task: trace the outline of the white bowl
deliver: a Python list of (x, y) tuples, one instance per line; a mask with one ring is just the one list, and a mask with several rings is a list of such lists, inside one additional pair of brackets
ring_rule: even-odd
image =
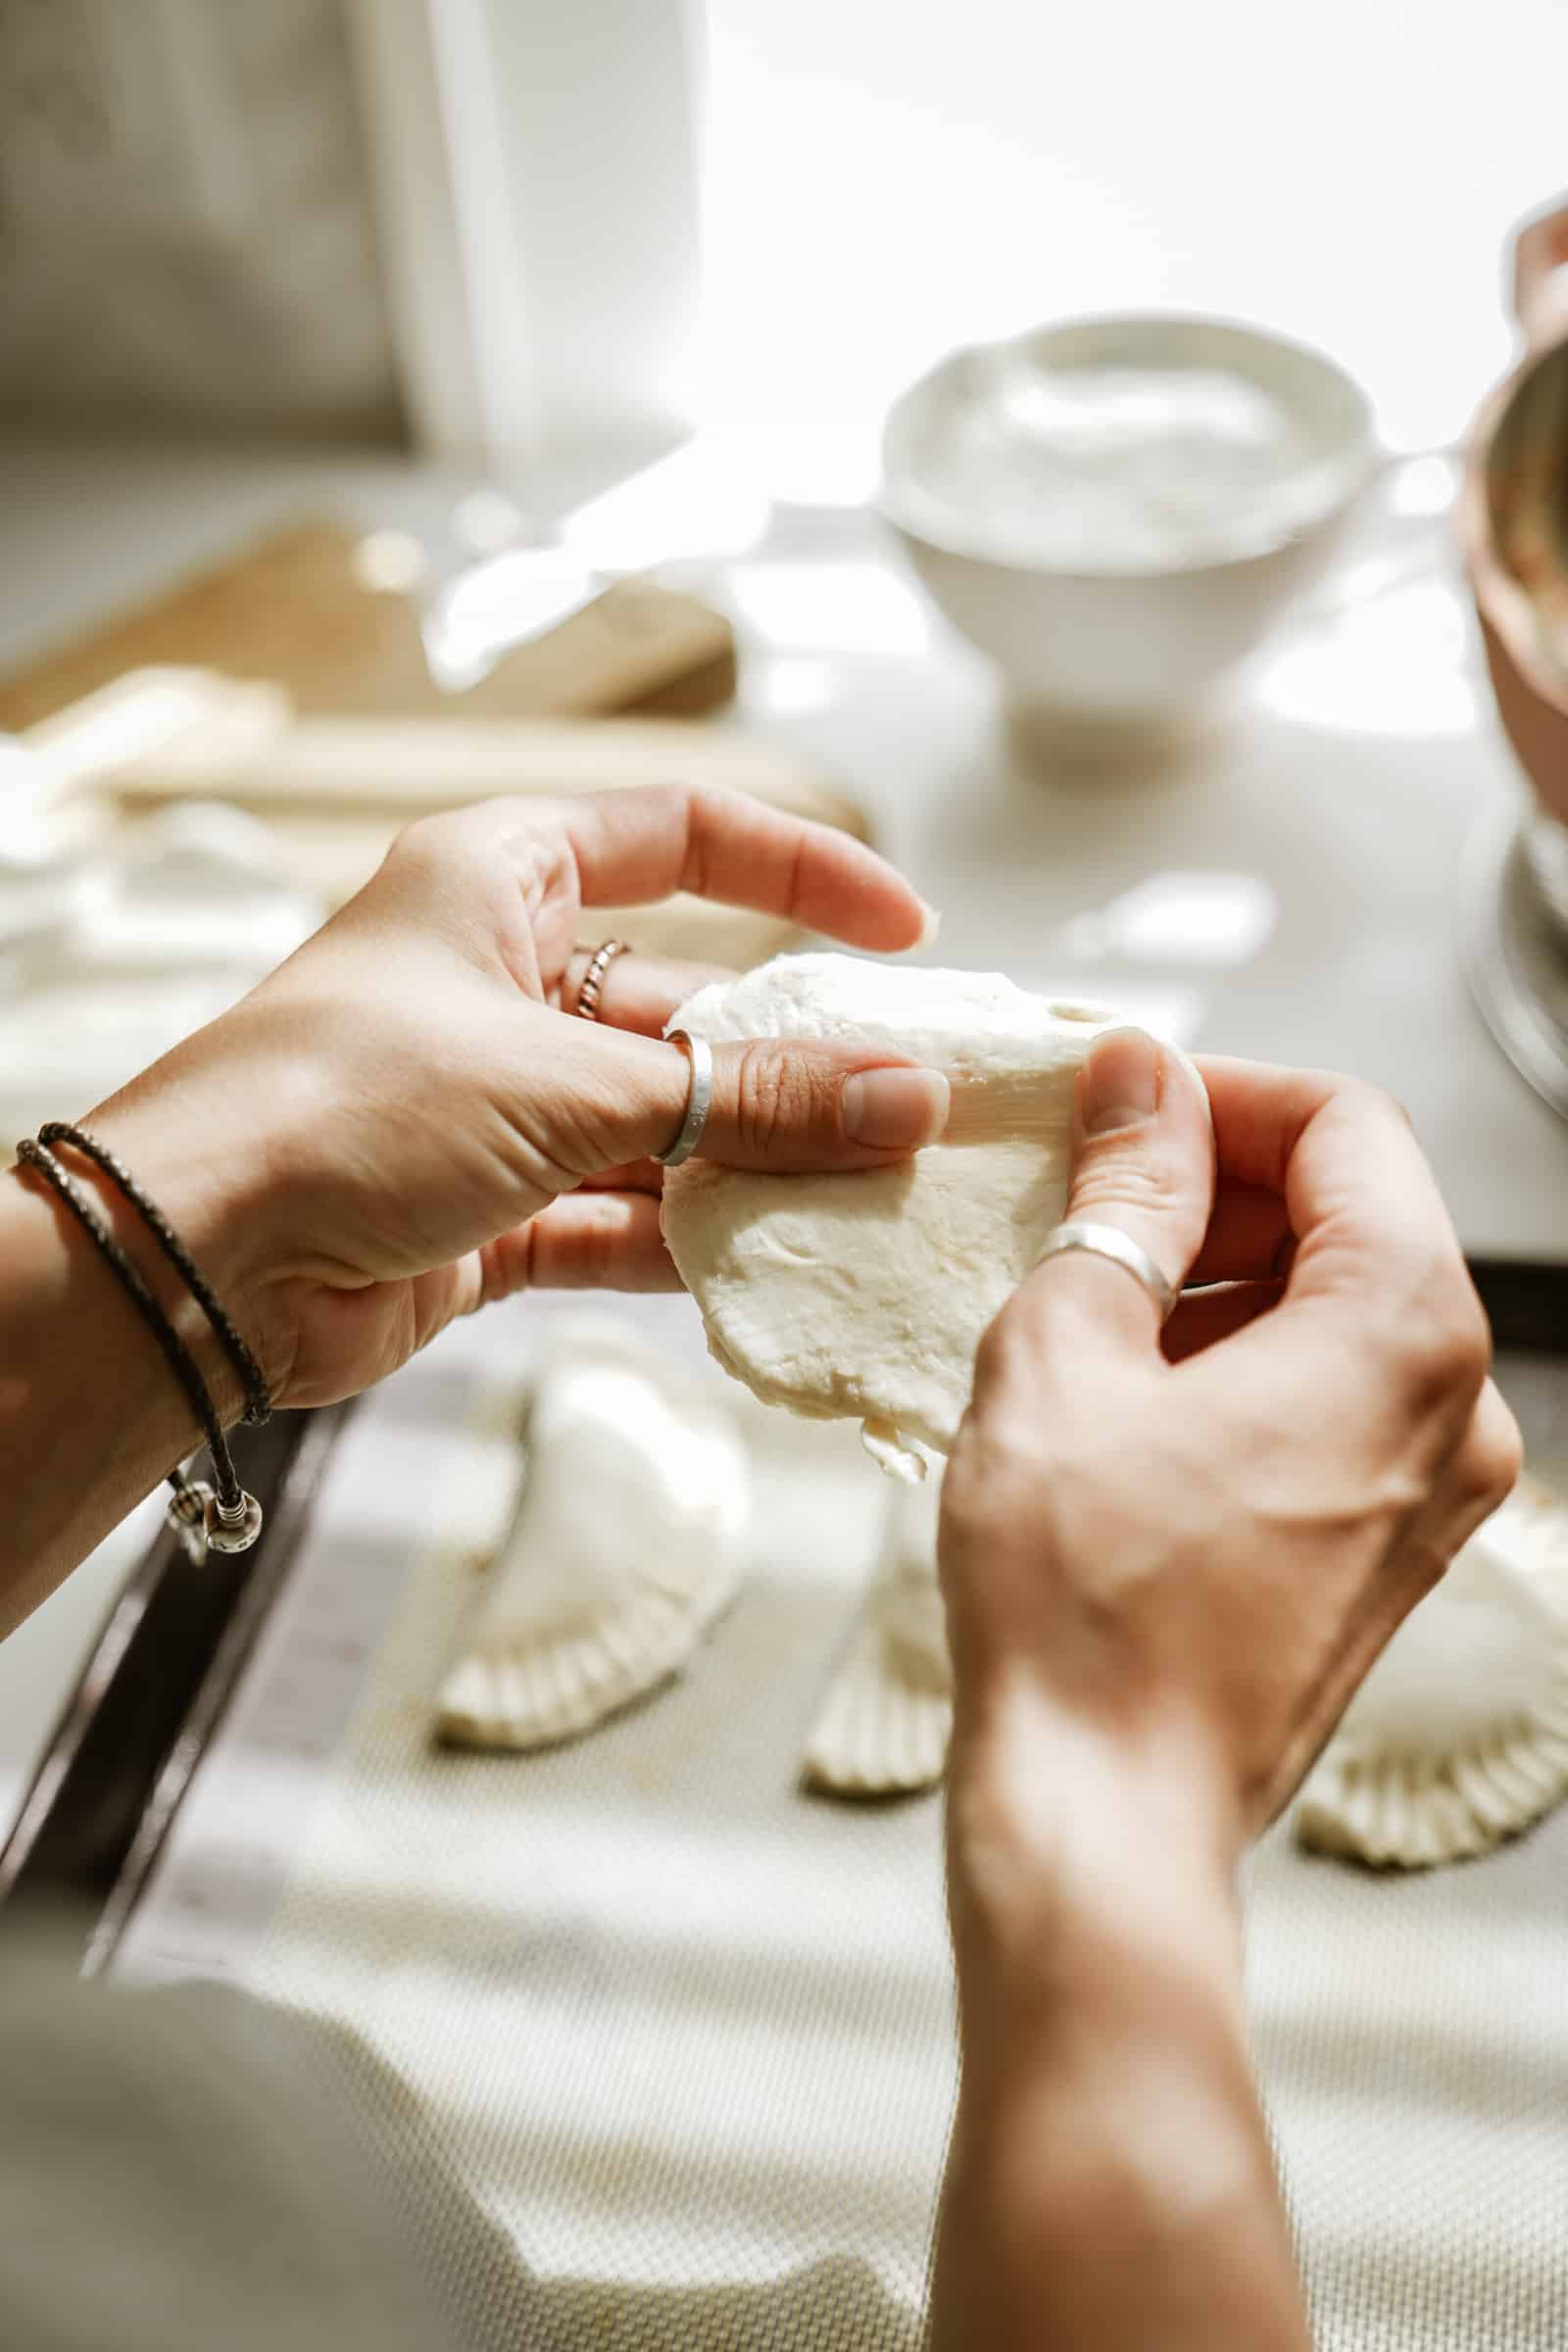
[[(1071, 720), (1142, 725), (1181, 722), (1253, 652), (1280, 614), (1321, 576), (1378, 462), (1370, 406), (1353, 379), (1322, 355), (1265, 331), (1201, 317), (1149, 316), (1086, 319), (954, 353), (899, 397), (884, 427), (880, 508), (947, 618), (999, 664), (1015, 700)], [(1073, 457), (1073, 433), (1082, 429), (1088, 370), (1114, 370), (1125, 418), (1174, 418), (1139, 445), (1156, 502), (1131, 490), (1126, 513), (1093, 468), (1104, 456)], [(1233, 442), (1180, 443), (1181, 405), (1235, 399)], [(1259, 418), (1283, 439), (1259, 442)]]

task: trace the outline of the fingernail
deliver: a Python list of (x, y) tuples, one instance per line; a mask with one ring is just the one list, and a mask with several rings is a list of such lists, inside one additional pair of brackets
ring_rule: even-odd
[(913, 1150), (934, 1142), (947, 1126), (951, 1098), (950, 1082), (942, 1072), (921, 1068), (882, 1068), (851, 1075), (843, 1084), (840, 1110), (846, 1135), (852, 1140), (874, 1149)]
[(1129, 1028), (1106, 1032), (1094, 1042), (1085, 1061), (1080, 1100), (1083, 1132), (1088, 1136), (1099, 1136), (1144, 1123), (1158, 1107), (1162, 1067), (1161, 1050), (1152, 1038), (1140, 1030)]
[(922, 899), (922, 928), (918, 945), (924, 947), (934, 943), (940, 933), (942, 918), (940, 911)]

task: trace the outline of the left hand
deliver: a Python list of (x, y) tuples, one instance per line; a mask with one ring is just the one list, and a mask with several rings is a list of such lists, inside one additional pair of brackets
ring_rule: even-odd
[[(89, 1115), (86, 1124), (120, 1154), (185, 1235), (261, 1357), (278, 1405), (319, 1404), (358, 1391), (401, 1363), (452, 1318), (527, 1284), (678, 1288), (659, 1232), (659, 1152), (674, 1141), (689, 1098), (690, 1061), (660, 1034), (671, 1011), (710, 971), (625, 955), (611, 967), (595, 1023), (573, 1017), (583, 907), (655, 902), (679, 889), (772, 912), (869, 950), (907, 950), (923, 937), (927, 910), (913, 890), (859, 841), (740, 797), (666, 788), (555, 801), (501, 799), (411, 825), (364, 890), (252, 994)], [(931, 1139), (946, 1117), (947, 1082), (878, 1049), (772, 1043), (715, 1049), (713, 1106), (701, 1150), (731, 1164), (782, 1170), (879, 1166)]]

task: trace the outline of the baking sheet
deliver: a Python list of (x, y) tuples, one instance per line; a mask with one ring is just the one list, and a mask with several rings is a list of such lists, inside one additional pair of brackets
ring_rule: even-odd
[[(394, 2126), (418, 2155), (428, 2256), (480, 2344), (912, 2346), (956, 2078), (951, 1984), (942, 1924), (939, 1804), (848, 1808), (797, 1790), (799, 1746), (870, 1565), (877, 1483), (850, 1432), (751, 1415), (761, 1489), (748, 1584), (684, 1681), (581, 1743), (535, 1759), (438, 1754), (426, 1742), (430, 1698), (477, 1591), (470, 1556), (507, 1502), (506, 1414), (554, 1310), (528, 1300), (458, 1333), (365, 1406), (325, 1483), (317, 1533), (120, 1950), (125, 1976), (226, 1972), (275, 1998), (355, 2024), (402, 2088)], [(1259, 2065), (1322, 2344), (1348, 2352), (1545, 2352), (1568, 2338), (1568, 1811), (1498, 1856), (1449, 1872), (1387, 1880), (1303, 1856), (1277, 1834), (1249, 1874), (1249, 1980)], [(1562, 1366), (1521, 1357), (1503, 1364), (1539, 1468), (1568, 1478)], [(695, 1365), (701, 1349), (687, 1301), (641, 1301), (637, 1315)], [(394, 2130), (382, 2078), (366, 2073), (365, 2115), (383, 2136)]]
[[(1539, 2352), (1568, 2344), (1568, 1807), (1560, 1807), (1531, 1834), (1479, 1862), (1423, 1873), (1372, 1873), (1302, 1854), (1283, 1828), (1255, 1855), (1248, 1888), (1248, 1982), (1256, 2056), (1312, 2302), (1316, 2340), (1328, 2352)], [(1510, 1352), (1499, 1357), (1497, 1375), (1520, 1420), (1531, 1467), (1568, 1494), (1568, 1369), (1560, 1358)]]
[[(559, 1317), (548, 1306), (465, 1327), (421, 1365), (418, 1409), (392, 1385), (361, 1411), (317, 1508), (340, 1545), (301, 1553), (292, 1636), (280, 1616), (122, 1941), (117, 1971), (134, 1979), (220, 1973), (300, 2006), (351, 2017), (396, 2067), (475, 2206), (526, 2253), (508, 2281), (501, 2341), (527, 2341), (570, 2308), (590, 2341), (651, 2295), (677, 2342), (697, 2342), (688, 2289), (721, 2314), (786, 2274), (821, 2274), (836, 2309), (881, 2315), (866, 2342), (901, 2342), (921, 2294), (933, 2164), (940, 2165), (955, 2083), (952, 1998), (942, 1912), (939, 1815), (934, 1801), (853, 1810), (797, 1792), (800, 1747), (873, 1559), (884, 1490), (853, 1432), (756, 1411), (708, 1365), (687, 1300), (638, 1301), (637, 1318), (746, 1414), (759, 1489), (750, 1572), (742, 1592), (685, 1679), (581, 1743), (531, 1759), (432, 1752), (429, 1701), (477, 1595), (473, 1551), (507, 1517), (504, 1436), (533, 1350)], [(414, 1560), (271, 1924), (258, 1918), (309, 1795), (320, 1721), (336, 1707), (333, 1654), (354, 1647), (341, 1594), (376, 1553), (387, 1559), (370, 1609), (394, 1587), (400, 1526)], [(463, 2292), (469, 2263), (465, 2207), (433, 2238)], [(308, 1592), (318, 1572), (336, 1575), (340, 1592), (323, 1617)], [(357, 1536), (350, 1492), (367, 1498)]]

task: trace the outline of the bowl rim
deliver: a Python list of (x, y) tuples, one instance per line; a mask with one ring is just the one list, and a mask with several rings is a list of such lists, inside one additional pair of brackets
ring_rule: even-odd
[(1549, 344), (1531, 349), (1489, 394), (1473, 421), (1462, 448), (1460, 485), (1455, 514), (1471, 591), (1484, 631), (1491, 629), (1525, 684), (1555, 716), (1568, 718), (1568, 703), (1562, 671), (1543, 640), (1536, 605), (1499, 540), (1491, 517), (1491, 466), (1498, 429), (1519, 391), (1540, 363), (1556, 353), (1560, 346)]
[[(880, 473), (873, 504), (880, 516), (912, 543), (1027, 578), (1133, 583), (1224, 570), (1280, 553), (1321, 529), (1348, 507), (1379, 468), (1382, 460), (1371, 398), (1364, 386), (1343, 364), (1314, 344), (1249, 319), (1204, 311), (1144, 309), (1133, 311), (1075, 313), (1044, 320), (1017, 332), (951, 347), (903, 388), (885, 414), (879, 441)], [(921, 407), (939, 385), (975, 362), (1077, 333), (1152, 329), (1156, 332), (1203, 330), (1306, 362), (1328, 378), (1347, 401), (1352, 425), (1342, 450), (1308, 469), (1321, 485), (1308, 513), (1267, 529), (1222, 554), (1148, 562), (1061, 563), (1030, 562), (988, 543), (984, 527), (966, 528), (962, 513), (925, 489), (900, 456), (899, 442), (907, 436)]]

